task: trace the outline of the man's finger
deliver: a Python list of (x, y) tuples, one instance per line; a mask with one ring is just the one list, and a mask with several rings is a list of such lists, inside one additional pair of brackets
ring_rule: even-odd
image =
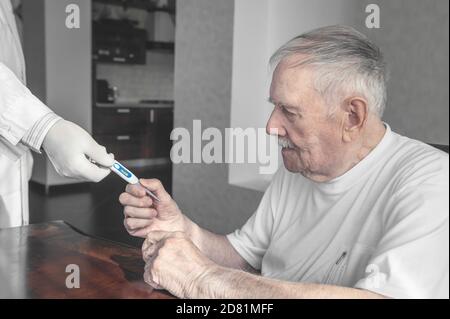
[(124, 206), (131, 206), (140, 208), (144, 208), (151, 207), (153, 203), (153, 201), (150, 197), (146, 196), (141, 197), (137, 197), (126, 192), (122, 193), (119, 197), (119, 202)]
[(173, 232), (161, 231), (152, 231), (147, 235), (146, 242), (147, 240), (149, 244), (154, 244), (171, 237), (174, 236), (175, 233)]
[(137, 197), (142, 197), (146, 196), (146, 193), (143, 187), (137, 184), (127, 184), (125, 191), (130, 194)]
[(152, 220), (148, 219), (129, 218), (125, 218), (124, 222), (125, 226), (128, 230), (135, 230), (143, 228), (149, 226), (152, 222)]
[(150, 244), (147, 242), (143, 247), (142, 251), (143, 259), (146, 262), (148, 262), (152, 259), (150, 258), (155, 258), (155, 256), (158, 250), (161, 248), (162, 244), (160, 243)]
[(129, 217), (133, 218), (146, 219), (151, 219), (157, 216), (158, 215), (157, 211), (153, 208), (141, 208), (130, 206), (125, 206), (124, 211), (124, 215), (127, 219)]
[(147, 234), (151, 231), (150, 230), (151, 225), (143, 228), (132, 230), (126, 230), (133, 236), (142, 238), (146, 238)]
[(140, 179), (140, 183), (149, 190), (153, 192), (161, 201), (167, 201), (171, 200), (171, 196), (167, 193), (162, 184), (160, 180), (156, 179)]

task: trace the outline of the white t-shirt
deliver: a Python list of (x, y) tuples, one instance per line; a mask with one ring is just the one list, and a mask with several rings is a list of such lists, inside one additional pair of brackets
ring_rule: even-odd
[(288, 281), (318, 283), (366, 289), (392, 298), (449, 298), (449, 158), (447, 154), (421, 142), (396, 134), (387, 126), (383, 139), (365, 158), (345, 174), (329, 182), (317, 183), (307, 179), (301, 175), (288, 172), (284, 167), (279, 169), (266, 192), (257, 210), (241, 229), (227, 236), (231, 244), (246, 261), (264, 276)]

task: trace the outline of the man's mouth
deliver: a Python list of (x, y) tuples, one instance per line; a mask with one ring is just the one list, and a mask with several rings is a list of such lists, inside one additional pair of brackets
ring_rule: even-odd
[(278, 144), (284, 149), (290, 149), (294, 148), (294, 145), (288, 140), (290, 139), (284, 138), (279, 138), (278, 140)]

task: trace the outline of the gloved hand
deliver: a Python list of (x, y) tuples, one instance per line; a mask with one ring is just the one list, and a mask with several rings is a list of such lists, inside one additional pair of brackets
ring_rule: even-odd
[[(113, 166), (114, 158), (113, 154), (108, 154), (105, 148), (97, 143), (86, 131), (74, 123), (64, 120), (60, 120), (50, 128), (43, 142), (43, 148), (47, 154), (51, 162), (59, 174), (64, 176), (96, 182), (98, 182), (107, 176), (111, 172), (107, 167)], [(100, 165), (106, 167), (100, 167), (90, 162), (88, 157)]]

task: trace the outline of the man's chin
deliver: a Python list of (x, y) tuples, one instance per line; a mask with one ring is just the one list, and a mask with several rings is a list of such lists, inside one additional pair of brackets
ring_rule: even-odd
[(287, 150), (286, 152), (283, 148), (282, 153), (283, 163), (286, 169), (291, 172), (294, 173), (300, 173), (301, 169), (300, 171), (299, 168), (292, 155), (287, 153), (291, 151), (292, 150)]
[(300, 160), (295, 150), (291, 149), (282, 149), (282, 155), (284, 167), (290, 172), (300, 174), (306, 177), (308, 177), (308, 173), (299, 163)]
[(304, 168), (299, 166), (297, 162), (294, 163), (292, 160), (286, 159), (283, 155), (283, 163), (285, 168), (290, 172), (295, 174), (299, 174), (308, 179), (312, 181), (320, 183), (323, 182), (329, 181), (330, 179), (325, 177), (321, 175), (312, 174), (309, 170), (305, 170)]
[(306, 178), (310, 179), (309, 176), (308, 172), (307, 172), (304, 170), (295, 165), (290, 165), (284, 161), (284, 167), (290, 172), (295, 174), (299, 174)]

